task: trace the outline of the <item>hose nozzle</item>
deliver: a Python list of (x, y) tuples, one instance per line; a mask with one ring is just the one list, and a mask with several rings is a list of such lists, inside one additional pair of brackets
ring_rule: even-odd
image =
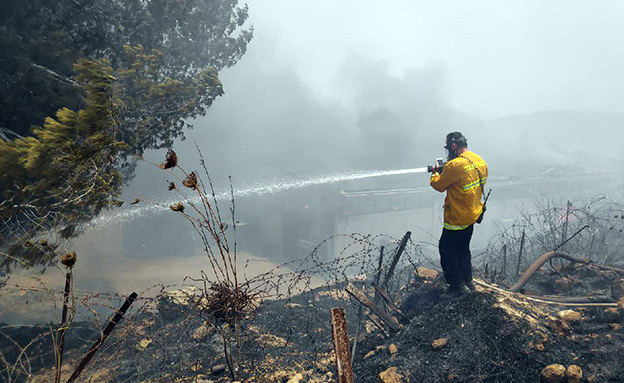
[(437, 158), (434, 166), (429, 166), (428, 165), (427, 170), (429, 173), (438, 172), (442, 172), (444, 161), (442, 158)]

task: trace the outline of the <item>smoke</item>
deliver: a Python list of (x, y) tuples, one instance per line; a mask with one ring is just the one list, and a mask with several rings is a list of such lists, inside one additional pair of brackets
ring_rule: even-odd
[[(591, 5), (586, 2), (531, 2), (520, 4), (504, 2), (386, 2), (375, 5), (360, 2), (250, 1), (250, 21), (255, 27), (254, 39), (239, 64), (219, 73), (226, 92), (186, 135), (187, 139), (173, 145), (185, 170), (200, 170), (196, 145), (201, 150), (218, 191), (229, 191), (228, 176), (233, 176), (234, 191), (270, 185), (277, 179), (291, 185), (341, 174), (424, 167), (443, 155), (444, 136), (451, 131), (464, 131), (471, 149), (483, 156), (489, 164), (492, 178), (602, 170), (600, 164), (617, 164), (622, 158), (624, 115), (624, 78), (620, 69), (624, 66), (622, 7), (617, 1)], [(426, 187), (429, 179), (421, 173), (398, 176), (349, 180), (323, 188), (316, 186), (257, 197), (243, 196), (236, 207), (242, 224), (239, 238), (242, 248), (257, 256), (294, 259), (310, 250), (301, 244), (317, 244), (340, 228), (353, 229), (346, 222), (355, 222), (364, 208), (379, 209), (377, 200), (341, 200), (340, 190), (404, 189)], [(145, 260), (195, 254), (199, 251), (185, 224), (170, 215), (147, 218), (141, 215), (111, 232), (90, 230), (79, 242), (83, 249), (112, 237), (120, 258), (144, 254)], [(139, 162), (134, 180), (124, 191), (122, 199), (168, 200), (165, 173), (148, 163)], [(376, 226), (361, 218), (361, 229), (401, 236), (404, 229), (426, 223), (435, 237), (440, 226), (436, 214), (425, 219), (408, 212), (400, 217), (384, 210), (385, 222)], [(413, 194), (382, 203), (391, 208), (416, 205), (441, 213), (441, 196)], [(489, 225), (500, 224), (511, 209), (501, 190), (493, 194), (492, 205), (501, 200), (500, 215), (492, 206)], [(144, 157), (158, 164), (165, 151), (152, 151)], [(604, 191), (597, 186), (585, 194)]]

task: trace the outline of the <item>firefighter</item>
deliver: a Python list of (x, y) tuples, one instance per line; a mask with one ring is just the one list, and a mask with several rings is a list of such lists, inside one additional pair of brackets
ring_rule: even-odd
[(459, 132), (452, 132), (447, 135), (446, 139), (447, 161), (443, 166), (435, 165), (430, 180), (430, 185), (437, 191), (447, 193), (444, 205), (444, 227), (439, 243), (440, 262), (442, 267), (445, 279), (449, 286), (446, 292), (442, 295), (441, 299), (453, 299), (476, 289), (472, 277), (472, 272), (470, 244), (475, 222), (480, 221), (485, 208), (482, 202), (484, 186), (487, 180), (488, 170), (486, 162), (477, 154), (468, 150), (467, 139)]

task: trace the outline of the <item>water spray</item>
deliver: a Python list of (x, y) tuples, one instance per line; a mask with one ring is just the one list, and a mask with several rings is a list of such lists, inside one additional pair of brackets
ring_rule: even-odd
[[(358, 172), (346, 173), (324, 176), (300, 179), (295, 179), (279, 180), (271, 182), (262, 182), (246, 187), (234, 191), (234, 198), (240, 198), (273, 194), (290, 190), (345, 181), (396, 175), (423, 173), (427, 172), (428, 168), (425, 167), (421, 168), (414, 168), (393, 170)], [(89, 223), (88, 227), (104, 226), (113, 224), (115, 225), (150, 215), (162, 213), (170, 208), (166, 207), (181, 200), (177, 198), (174, 200), (162, 201), (157, 204), (138, 206), (109, 214), (100, 215)], [(225, 191), (216, 194), (216, 200), (229, 200), (232, 196), (229, 192)], [(199, 200), (191, 199), (191, 202), (199, 202)]]

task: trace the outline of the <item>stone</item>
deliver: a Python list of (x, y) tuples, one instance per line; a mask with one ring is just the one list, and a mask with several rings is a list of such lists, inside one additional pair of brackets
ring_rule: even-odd
[(211, 326), (206, 323), (203, 323), (202, 325), (195, 330), (191, 337), (192, 339), (197, 340), (201, 340), (207, 337), (211, 336), (216, 332), (215, 328)]
[(304, 377), (302, 373), (297, 373), (293, 375), (288, 379), (287, 383), (300, 383), (304, 381)]
[(566, 378), (566, 369), (563, 365), (557, 364), (551, 364), (543, 369), (541, 373), (541, 379), (542, 383), (564, 383)]
[(573, 282), (568, 278), (566, 277), (562, 277), (564, 278), (557, 279), (554, 283), (555, 290), (560, 293), (570, 291), (573, 286)]
[(211, 369), (211, 374), (214, 375), (219, 375), (225, 372), (226, 368), (226, 365), (224, 364), (220, 364), (213, 366)]
[(198, 288), (190, 286), (179, 290), (167, 291), (162, 293), (158, 300), (158, 312), (161, 318), (165, 321), (174, 321), (180, 319), (189, 308), (193, 304), (197, 302), (201, 295), (201, 292)]
[(395, 344), (391, 344), (388, 346), (388, 350), (392, 356), (396, 355), (398, 352), (398, 348)]
[(572, 310), (562, 310), (557, 313), (557, 317), (560, 319), (570, 323), (576, 323), (581, 321), (582, 320), (582, 316), (579, 312)]
[(562, 336), (568, 336), (572, 333), (572, 329), (568, 323), (563, 321), (559, 319), (555, 319), (550, 321), (549, 326), (554, 332)]
[(146, 339), (142, 339), (136, 346), (136, 349), (140, 351), (144, 351), (152, 342), (152, 340), (147, 338)]
[(386, 370), (382, 372), (378, 375), (378, 382), (381, 383), (402, 383), (402, 375), (398, 373), (398, 369), (395, 367), (391, 367)]
[(613, 296), (616, 297), (620, 298), (624, 298), (624, 278), (614, 280), (611, 291)]
[(437, 278), (439, 274), (437, 271), (424, 267), (417, 267), (415, 274), (418, 277), (424, 279), (433, 279)]
[(609, 307), (603, 311), (605, 318), (606, 321), (612, 323), (616, 323), (622, 321), (624, 318), (624, 311), (614, 307)]
[(435, 349), (439, 349), (447, 345), (448, 341), (448, 339), (446, 338), (441, 338), (434, 340), (432, 343), (432, 347)]
[(579, 383), (583, 375), (581, 367), (580, 367), (576, 365), (571, 365), (567, 367), (566, 373), (567, 383)]
[(617, 307), (621, 310), (624, 310), (624, 297), (623, 297), (619, 299), (617, 303)]

